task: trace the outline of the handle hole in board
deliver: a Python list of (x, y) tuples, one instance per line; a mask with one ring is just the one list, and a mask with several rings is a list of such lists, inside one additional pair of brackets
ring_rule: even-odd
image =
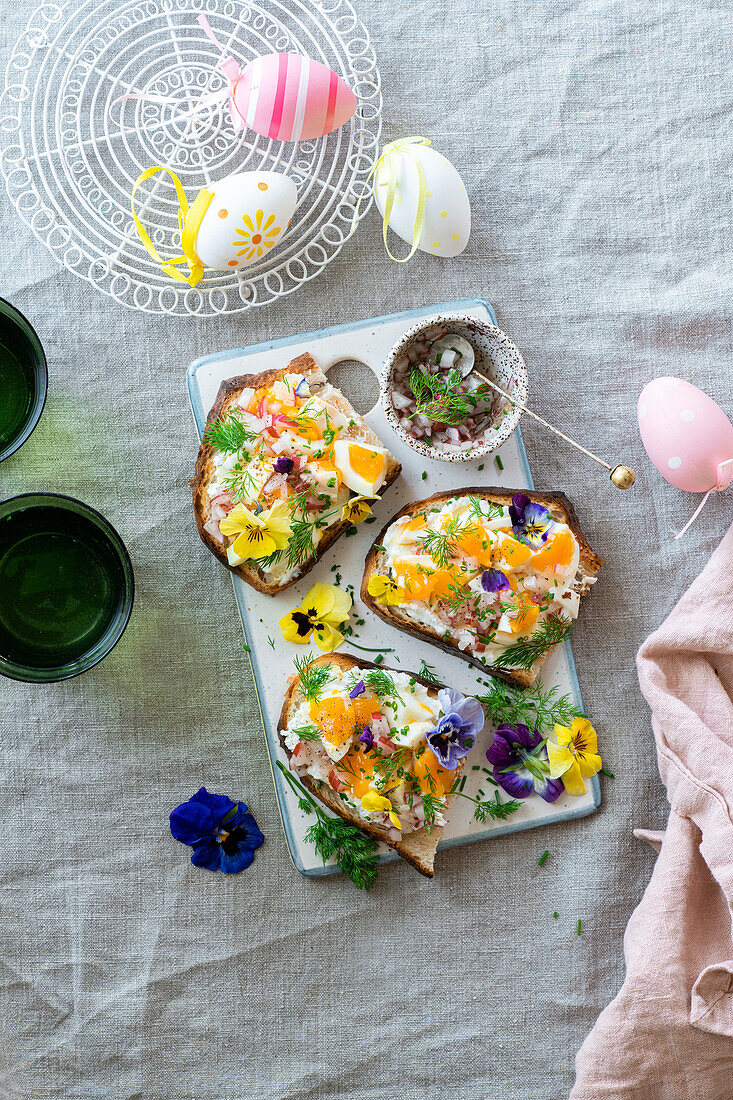
[(343, 359), (331, 365), (327, 370), (327, 376), (333, 386), (343, 392), (358, 413), (363, 416), (369, 413), (376, 405), (379, 399), (379, 383), (374, 371), (362, 361), (354, 359)]

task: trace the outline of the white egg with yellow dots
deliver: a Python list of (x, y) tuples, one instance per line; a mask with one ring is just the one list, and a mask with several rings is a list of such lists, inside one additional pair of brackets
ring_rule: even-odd
[(434, 255), (449, 257), (461, 254), (469, 241), (471, 216), (470, 206), (464, 183), (455, 167), (442, 155), (427, 144), (419, 144), (412, 141), (400, 141), (386, 147), (374, 177), (374, 194), (379, 212), (384, 217), (391, 174), (396, 183), (393, 205), (387, 223), (390, 229), (411, 246), (419, 223), (420, 176), (422, 172), (424, 211), (417, 248)]
[(257, 262), (280, 243), (290, 223), (296, 207), (297, 191), (293, 181), (281, 173), (258, 171), (234, 174), (207, 186), (206, 190), (212, 197), (197, 230), (194, 245), (195, 251), (205, 268), (220, 270), (245, 268)]

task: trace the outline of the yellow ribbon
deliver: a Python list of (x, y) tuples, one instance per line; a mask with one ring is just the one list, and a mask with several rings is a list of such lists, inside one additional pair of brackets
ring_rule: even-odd
[[(196, 237), (203, 218), (213, 197), (213, 192), (201, 189), (190, 208), (180, 179), (170, 168), (155, 166), (146, 170), (139, 176), (134, 185), (131, 198), (131, 207), (133, 220), (143, 245), (154, 260), (161, 265), (164, 272), (176, 280), (187, 283), (194, 288), (203, 278), (204, 267), (195, 250)], [(179, 205), (178, 218), (183, 255), (166, 259), (161, 257), (136, 213), (134, 200), (138, 188), (147, 180), (160, 171), (168, 173), (173, 180)], [(188, 263), (190, 274), (187, 276), (176, 270), (176, 265)]]
[[(414, 136), (408, 138), (400, 139), (385, 146), (381, 155), (375, 163), (366, 180), (365, 185), (385, 166), (388, 171), (387, 190), (383, 215), (383, 238), (385, 249), (392, 260), (403, 264), (411, 259), (418, 247), (424, 223), (426, 190), (423, 168), (419, 160), (414, 154), (411, 147), (416, 145), (427, 146), (431, 144), (430, 140), (419, 136)], [(418, 200), (412, 230), (412, 244), (410, 252), (404, 257), (400, 258), (393, 255), (387, 241), (387, 233), (396, 193), (398, 179), (396, 154), (406, 153), (411, 159), (417, 172), (418, 182)], [(352, 224), (352, 231), (356, 224), (360, 205), (364, 194), (357, 203)]]

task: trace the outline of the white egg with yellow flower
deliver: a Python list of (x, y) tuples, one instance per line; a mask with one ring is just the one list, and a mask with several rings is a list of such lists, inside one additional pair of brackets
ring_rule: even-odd
[(386, 450), (363, 443), (346, 440), (337, 439), (333, 445), (334, 455), (334, 464), (343, 484), (355, 493), (365, 497), (374, 497), (385, 482), (388, 468), (388, 455)]
[(236, 173), (205, 188), (212, 196), (195, 235), (194, 249), (204, 267), (216, 270), (237, 269), (248, 267), (264, 257), (279, 244), (295, 212), (297, 192), (294, 182), (280, 173), (263, 171)]
[(393, 143), (385, 148), (374, 177), (374, 193), (378, 210), (384, 218), (392, 180), (393, 202), (387, 220), (388, 227), (408, 244), (413, 245), (417, 236), (416, 248), (432, 254), (449, 257), (458, 255), (466, 248), (470, 233), (470, 206), (465, 186), (457, 170), (446, 158), (420, 139), (411, 139)]

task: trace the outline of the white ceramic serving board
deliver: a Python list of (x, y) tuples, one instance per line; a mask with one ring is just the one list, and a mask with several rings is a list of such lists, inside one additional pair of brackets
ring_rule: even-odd
[[(293, 672), (293, 658), (310, 650), (318, 657), (318, 647), (297, 646), (282, 639), (278, 619), (294, 608), (316, 580), (333, 582), (332, 566), (337, 565), (344, 585), (351, 584), (358, 596), (366, 553), (384, 523), (406, 503), (428, 496), (437, 491), (478, 484), (530, 489), (534, 486), (519, 428), (499, 450), (504, 468), (501, 472), (491, 457), (464, 464), (426, 461), (396, 439), (378, 404), (364, 418), (402, 464), (402, 474), (374, 507), (375, 524), (360, 524), (354, 537), (341, 537), (305, 579), (276, 597), (265, 596), (233, 576), (234, 589), (249, 650), (285, 833), (296, 869), (309, 876), (336, 872), (335, 865), (324, 866), (302, 838), (313, 818), (303, 814), (274, 762), (285, 758), (279, 745), (277, 726), (287, 679)], [(471, 299), (366, 320), (196, 359), (188, 369), (189, 397), (200, 436), (222, 380), (237, 375), (281, 367), (303, 352), (309, 352), (324, 371), (344, 360), (360, 360), (377, 375), (390, 349), (409, 327), (435, 314), (462, 313), (496, 324), (495, 313), (487, 301)], [(587, 815), (601, 804), (600, 782), (595, 776), (583, 798), (564, 795), (551, 805), (532, 795), (510, 819), (480, 825), (472, 819), (473, 803), (456, 797), (451, 804), (450, 819), (440, 843), (441, 849)], [(463, 661), (384, 624), (357, 600), (350, 620), (366, 619), (355, 640), (363, 647), (389, 647), (382, 664), (406, 671), (418, 671), (422, 659), (434, 667), (441, 680), (467, 694), (485, 693), (484, 674)], [(570, 642), (558, 647), (542, 668), (544, 685), (556, 684), (583, 707)], [(480, 788), (491, 799), (496, 788), (486, 782), (483, 770), (472, 771), (472, 765), (486, 766), (485, 753), (494, 729), (488, 725), (467, 760), (465, 793), (475, 796)], [(344, 644), (343, 651), (370, 660), (375, 656)], [(385, 849), (383, 861), (400, 858)]]

